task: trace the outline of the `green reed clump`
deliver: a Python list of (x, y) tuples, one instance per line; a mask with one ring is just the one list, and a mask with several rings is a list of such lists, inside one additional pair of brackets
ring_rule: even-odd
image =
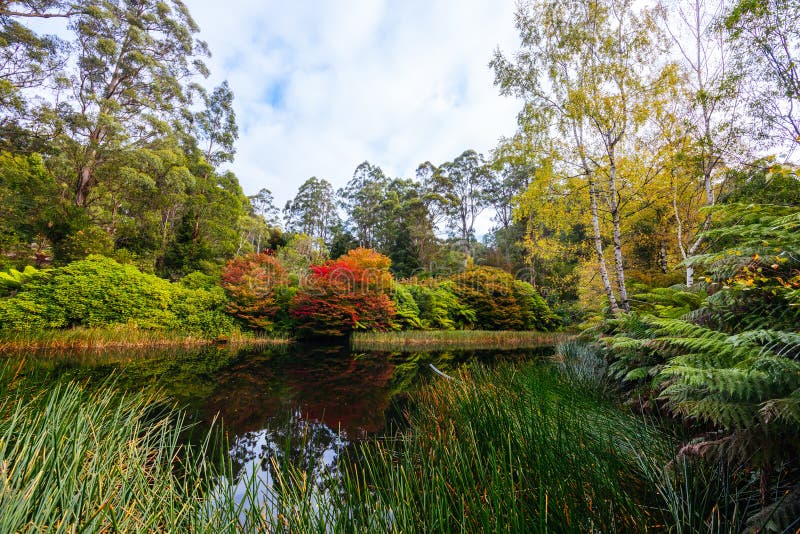
[(391, 351), (402, 351), (467, 349), (478, 350), (534, 348), (554, 345), (568, 337), (562, 333), (552, 333), (528, 331), (492, 331), (470, 330), (444, 330), (422, 331), (411, 331), (381, 332), (354, 332), (350, 340), (354, 350)]
[(209, 444), (208, 439), (193, 447), (186, 445), (182, 436), (189, 428), (182, 416), (145, 395), (121, 396), (106, 388), (90, 394), (74, 383), (57, 384), (49, 391), (33, 392), (6, 376), (0, 387), (0, 532), (160, 532), (223, 531), (233, 529), (237, 523), (237, 511), (230, 506), (209, 509), (206, 497), (214, 492), (218, 478), (215, 468), (205, 459)]
[(284, 476), (295, 481), (280, 498), (284, 528), (296, 532), (323, 531), (323, 526), (330, 532), (582, 532), (617, 532), (640, 531), (661, 527), (663, 516), (654, 485), (646, 481), (639, 459), (642, 453), (666, 461), (669, 455), (667, 438), (638, 417), (628, 414), (589, 389), (578, 387), (553, 370), (531, 364), (518, 368), (503, 366), (492, 370), (484, 368), (458, 373), (455, 381), (440, 380), (418, 393), (416, 407), (410, 415), (410, 430), (391, 439), (368, 442), (345, 460), (340, 476), (342, 492), (315, 501), (314, 509), (309, 512), (302, 472), (283, 465)]

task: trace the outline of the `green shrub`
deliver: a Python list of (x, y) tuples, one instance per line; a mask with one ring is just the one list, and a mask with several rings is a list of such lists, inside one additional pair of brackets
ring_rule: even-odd
[(514, 285), (513, 290), (514, 296), (521, 309), (521, 317), (524, 330), (534, 330), (545, 331), (550, 330), (558, 324), (558, 317), (552, 312), (543, 298), (530, 283), (519, 280), (514, 280)]
[(421, 329), (423, 324), (420, 318), (420, 310), (412, 294), (408, 288), (402, 284), (396, 283), (393, 298), (396, 313), (395, 320), (395, 324), (402, 329)]
[(462, 303), (451, 290), (450, 284), (446, 283), (435, 286), (417, 284), (406, 286), (413, 297), (419, 309), (419, 316), (424, 328), (449, 330), (460, 329), (468, 329), (472, 327), (476, 320), (475, 312), (470, 308)]
[(22, 286), (16, 295), (0, 300), (0, 329), (7, 331), (27, 331), (78, 326), (101, 327), (125, 324), (144, 329), (164, 329), (184, 331), (189, 334), (215, 337), (233, 331), (235, 327), (232, 320), (222, 312), (226, 302), (224, 291), (218, 287), (202, 288), (200, 277), (194, 276), (187, 282), (198, 287), (192, 288), (180, 283), (173, 284), (153, 275), (142, 273), (134, 265), (122, 265), (111, 259), (100, 256), (91, 256), (87, 258), (36, 276)]
[(490, 267), (479, 267), (470, 269), (451, 278), (453, 292), (463, 304), (475, 310), (478, 328), (496, 330), (550, 329), (554, 326), (555, 317), (547, 305), (530, 284), (516, 280), (508, 273), (499, 269)]

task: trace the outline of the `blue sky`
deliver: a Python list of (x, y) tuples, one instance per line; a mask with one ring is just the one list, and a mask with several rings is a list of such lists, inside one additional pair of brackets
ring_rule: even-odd
[(427, 160), (437, 164), (453, 158), (468, 147), (487, 153), (501, 136), (513, 134), (519, 102), (498, 95), (488, 62), (496, 46), (507, 52), (515, 50), (518, 38), (513, 25), (514, 0), (423, 0), (387, 1), (380, 0), (292, 1), (234, 0), (223, 1), (187, 0), (188, 7), (201, 28), (200, 38), (208, 42), (212, 53), (210, 86), (227, 79), (235, 93), (235, 109), (240, 129), (236, 162), (232, 166), (248, 195), (265, 186), (273, 192), (280, 207), (295, 194), (298, 186), (311, 175), (330, 180), (337, 188), (345, 184), (359, 163), (366, 160), (381, 166), (390, 176), (413, 177), (416, 165)]

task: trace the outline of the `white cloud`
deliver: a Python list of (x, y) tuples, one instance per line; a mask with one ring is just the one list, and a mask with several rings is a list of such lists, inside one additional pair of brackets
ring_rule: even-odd
[(470, 147), (486, 153), (495, 146), (499, 137), (513, 133), (519, 102), (499, 96), (487, 63), (497, 45), (508, 52), (516, 47), (517, 35), (513, 25), (514, 0), (352, 0), (305, 2), (231, 0), (187, 2), (211, 50), (212, 85), (228, 79), (235, 94), (235, 108), (240, 128), (237, 158), (232, 166), (248, 195), (263, 187), (271, 189), (280, 205), (293, 197), (301, 182), (313, 175), (330, 180), (337, 187), (344, 185), (360, 161), (368, 160), (392, 176), (413, 177), (417, 164), (427, 160), (440, 164)]

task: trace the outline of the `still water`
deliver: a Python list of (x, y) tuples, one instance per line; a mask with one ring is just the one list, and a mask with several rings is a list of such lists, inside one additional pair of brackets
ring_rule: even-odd
[(113, 381), (117, 388), (130, 391), (145, 390), (157, 391), (185, 409), (201, 430), (214, 424), (223, 429), (228, 441), (237, 479), (233, 482), (238, 501), (246, 498), (244, 481), (256, 476), (266, 489), (275, 486), (275, 464), (289, 461), (318, 478), (336, 473), (342, 452), (354, 443), (369, 437), (389, 434), (404, 425), (403, 411), (409, 401), (409, 392), (425, 381), (442, 379), (430, 369), (431, 364), (444, 372), (454, 372), (458, 366), (527, 360), (547, 355), (549, 349), (502, 351), (456, 351), (417, 353), (353, 352), (347, 346), (294, 344), (287, 347), (254, 347), (208, 346), (185, 349), (49, 353), (27, 357), (23, 369), (29, 379), (46, 383), (64, 379), (77, 380), (91, 387)]

